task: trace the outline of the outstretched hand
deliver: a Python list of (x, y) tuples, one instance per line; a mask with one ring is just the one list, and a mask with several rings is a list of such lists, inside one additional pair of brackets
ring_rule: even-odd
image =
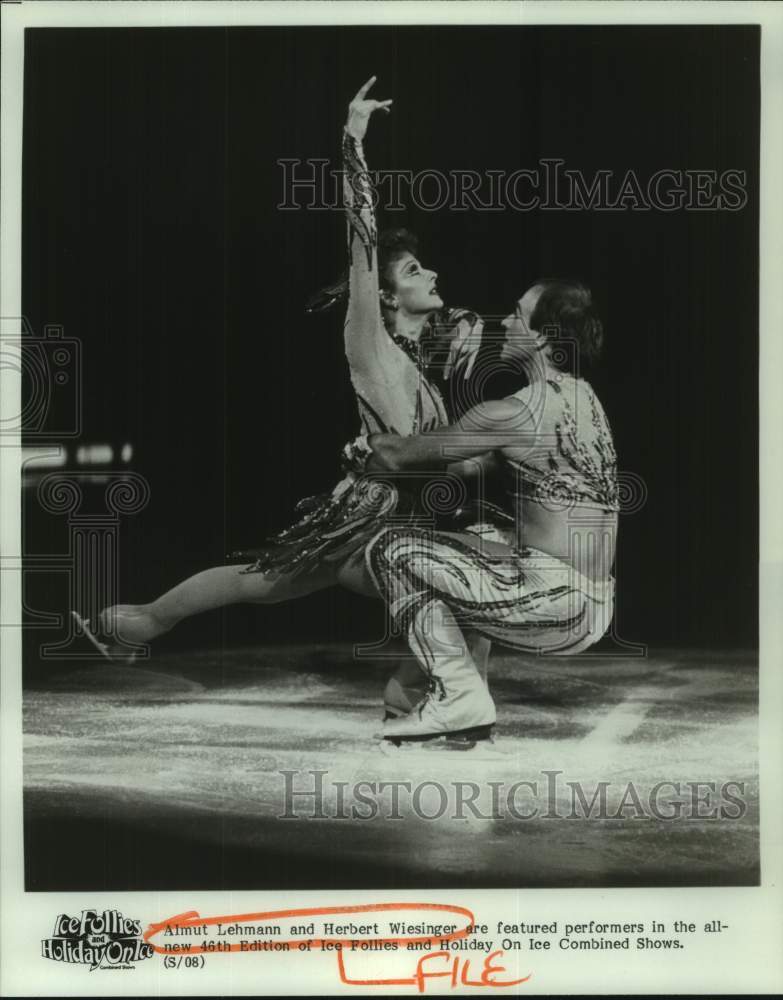
[(349, 134), (359, 141), (363, 140), (366, 133), (370, 118), (374, 111), (379, 110), (389, 113), (392, 100), (379, 101), (366, 98), (366, 95), (378, 77), (372, 76), (359, 90), (349, 105), (346, 127)]

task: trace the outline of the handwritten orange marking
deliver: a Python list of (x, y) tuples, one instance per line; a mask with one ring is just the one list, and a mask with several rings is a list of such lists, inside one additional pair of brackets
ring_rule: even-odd
[[(480, 980), (469, 980), (471, 960), (452, 957), (448, 951), (438, 951), (421, 956), (418, 960), (415, 973), (412, 977), (376, 979), (352, 979), (347, 976), (342, 952), (337, 952), (338, 970), (341, 982), (346, 985), (361, 986), (415, 985), (420, 993), (426, 992), (426, 980), (450, 977), (452, 989), (457, 986), (457, 975), (461, 968), (460, 980), (462, 985), (474, 987), (488, 987), (505, 988), (518, 985), (529, 980), (533, 974), (517, 979), (506, 981), (490, 978), (492, 974), (506, 971), (505, 966), (489, 964), (495, 956), (505, 954), (500, 950), (496, 950), (484, 958), (483, 967)], [(425, 971), (423, 967), (425, 962), (443, 958), (450, 959), (452, 963), (450, 970), (432, 971)]]

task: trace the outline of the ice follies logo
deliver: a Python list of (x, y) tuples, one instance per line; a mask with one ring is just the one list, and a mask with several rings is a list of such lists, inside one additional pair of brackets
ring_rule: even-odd
[(124, 917), (118, 910), (104, 910), (101, 914), (94, 910), (83, 910), (80, 916), (71, 917), (64, 913), (56, 918), (52, 937), (42, 939), (42, 957), (55, 961), (90, 965), (90, 971), (97, 969), (133, 968), (135, 962), (152, 957), (154, 949), (141, 939), (141, 921)]

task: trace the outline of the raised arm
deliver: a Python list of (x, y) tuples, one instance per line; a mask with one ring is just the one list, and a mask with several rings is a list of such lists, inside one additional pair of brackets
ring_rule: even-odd
[(354, 376), (371, 381), (385, 381), (385, 370), (381, 359), (389, 350), (388, 338), (383, 327), (379, 297), (380, 292), (377, 250), (377, 232), (374, 210), (375, 193), (368, 173), (362, 145), (372, 113), (378, 109), (388, 113), (392, 100), (376, 101), (365, 97), (377, 77), (372, 77), (360, 89), (349, 105), (348, 118), (343, 131), (344, 205), (347, 218), (349, 265), (349, 298), (345, 329), (346, 356)]

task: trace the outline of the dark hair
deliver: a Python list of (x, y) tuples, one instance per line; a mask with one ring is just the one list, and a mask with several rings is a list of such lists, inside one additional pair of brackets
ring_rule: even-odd
[[(530, 329), (542, 333), (553, 344), (552, 360), (556, 367), (578, 374), (580, 369), (589, 369), (596, 365), (600, 357), (604, 339), (603, 326), (595, 311), (590, 289), (579, 281), (547, 278), (535, 282), (533, 286), (542, 288), (530, 321)], [(561, 350), (556, 347), (557, 341), (562, 339)]]
[[(403, 227), (383, 230), (378, 237), (378, 252), (379, 284), (382, 289), (391, 290), (388, 273), (392, 265), (407, 253), (417, 256), (418, 250), (418, 239), (413, 233)], [(348, 272), (347, 268), (337, 280), (320, 289), (306, 302), (305, 311), (310, 313), (323, 312), (347, 298), (349, 287)]]
[(381, 287), (390, 290), (389, 272), (393, 264), (408, 253), (414, 256), (418, 255), (419, 242), (417, 237), (411, 232), (403, 227), (381, 231), (378, 242), (379, 282)]

